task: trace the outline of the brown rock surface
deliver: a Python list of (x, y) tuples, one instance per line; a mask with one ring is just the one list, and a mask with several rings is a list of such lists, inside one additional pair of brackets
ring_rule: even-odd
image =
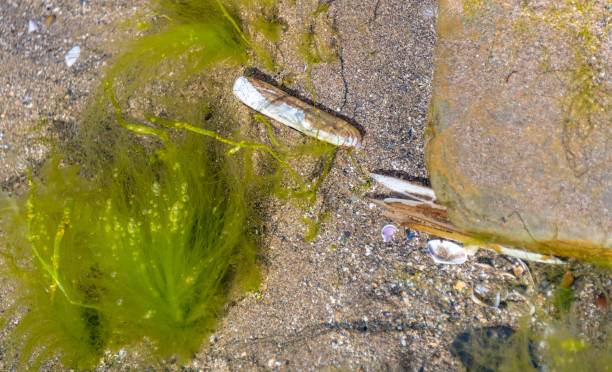
[(612, 42), (609, 34), (611, 9), (599, 0), (582, 8), (583, 2), (575, 2), (574, 7), (556, 2), (448, 1), (441, 1), (438, 25), (438, 41), (434, 63), (435, 74), (426, 155), (433, 188), (449, 209), (451, 221), (466, 231), (489, 238), (542, 252), (581, 257), (612, 257), (612, 127), (610, 117)]

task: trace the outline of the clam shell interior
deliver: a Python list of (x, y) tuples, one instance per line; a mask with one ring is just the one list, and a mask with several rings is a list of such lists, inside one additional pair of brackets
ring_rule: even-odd
[(436, 263), (447, 264), (460, 264), (464, 263), (467, 259), (467, 255), (462, 246), (458, 244), (451, 241), (445, 240), (436, 239), (428, 241), (428, 249), (430, 254), (432, 258)]

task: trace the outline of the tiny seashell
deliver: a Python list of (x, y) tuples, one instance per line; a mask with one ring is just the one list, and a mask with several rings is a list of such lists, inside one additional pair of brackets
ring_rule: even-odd
[(497, 308), (501, 304), (502, 296), (500, 292), (491, 289), (481, 284), (477, 284), (473, 289), (472, 293), (472, 297), (473, 301), (480, 305), (493, 307)]
[(447, 264), (460, 264), (464, 263), (467, 259), (467, 255), (462, 246), (454, 242), (447, 240), (434, 239), (428, 241), (428, 249), (430, 254), (432, 258), (436, 263)]
[(79, 58), (80, 54), (80, 47), (76, 44), (65, 56), (65, 62), (68, 67), (71, 67), (76, 61)]
[(30, 33), (38, 31), (39, 29), (35, 21), (31, 20), (29, 20), (28, 23), (28, 31), (26, 32)]
[(384, 242), (389, 242), (394, 234), (398, 231), (398, 229), (395, 225), (388, 224), (383, 227), (381, 231), (381, 234), (383, 238)]
[(298, 99), (267, 83), (251, 77), (238, 77), (233, 86), (233, 94), (246, 105), (255, 110), (281, 123), (310, 136), (337, 146), (348, 148), (359, 148), (362, 136), (358, 129), (345, 121)]

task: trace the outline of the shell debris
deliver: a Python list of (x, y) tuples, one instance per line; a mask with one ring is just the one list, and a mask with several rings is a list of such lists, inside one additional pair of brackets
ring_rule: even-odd
[(76, 44), (65, 56), (65, 62), (68, 67), (71, 67), (76, 62), (80, 55), (80, 47)]
[(29, 20), (28, 23), (28, 29), (27, 31), (28, 33), (37, 32), (39, 29), (35, 21), (33, 20)]

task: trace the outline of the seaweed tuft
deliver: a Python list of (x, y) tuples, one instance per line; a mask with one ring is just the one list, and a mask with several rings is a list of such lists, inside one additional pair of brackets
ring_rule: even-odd
[(228, 297), (236, 287), (252, 289), (258, 285), (255, 246), (246, 235), (248, 209), (238, 167), (231, 160), (213, 161), (211, 149), (217, 145), (201, 138), (187, 136), (178, 143), (147, 156), (145, 151), (118, 154), (110, 167), (91, 180), (79, 175), (79, 166), (63, 165), (57, 157), (49, 161), (38, 176), (32, 178), (30, 195), (18, 201), (4, 198), (4, 209), (12, 212), (3, 214), (2, 228), (10, 239), (3, 253), (10, 275), (19, 279), (16, 306), (29, 309), (12, 335), (20, 355), (19, 365), (38, 364), (60, 353), (64, 364), (77, 368), (93, 368), (107, 349), (113, 350), (139, 343), (145, 338), (154, 346), (156, 358), (177, 357), (183, 361), (198, 349), (203, 339), (211, 330)]

